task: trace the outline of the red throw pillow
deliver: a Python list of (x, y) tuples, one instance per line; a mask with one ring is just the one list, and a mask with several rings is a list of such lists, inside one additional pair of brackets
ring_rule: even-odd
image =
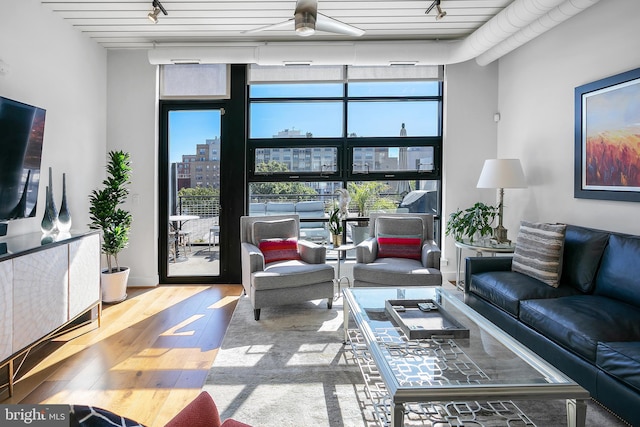
[(265, 239), (260, 242), (259, 247), (260, 251), (264, 254), (265, 263), (269, 263), (277, 261), (290, 260), (297, 260), (301, 259), (298, 250), (297, 243), (297, 239), (293, 238), (287, 239)]
[(421, 239), (413, 237), (377, 237), (378, 249), (378, 258), (404, 258), (420, 260), (421, 258)]

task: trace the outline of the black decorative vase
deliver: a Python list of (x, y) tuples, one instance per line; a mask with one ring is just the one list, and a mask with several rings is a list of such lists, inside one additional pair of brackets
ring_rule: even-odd
[(42, 233), (47, 235), (55, 233), (57, 230), (57, 211), (56, 213), (52, 201), (52, 195), (51, 188), (47, 186), (46, 189), (46, 198), (45, 209), (42, 221), (41, 222), (41, 229)]
[(72, 223), (71, 214), (68, 208), (66, 193), (66, 175), (67, 174), (63, 173), (63, 177), (62, 198), (61, 207), (58, 216), (58, 230), (62, 233), (67, 233), (70, 231)]

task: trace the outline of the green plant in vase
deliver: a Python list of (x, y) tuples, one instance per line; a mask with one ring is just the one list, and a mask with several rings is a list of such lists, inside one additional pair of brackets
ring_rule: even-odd
[(328, 224), (330, 232), (332, 236), (332, 242), (334, 246), (340, 246), (342, 237), (343, 229), (342, 213), (339, 207), (337, 207), (331, 212)]
[(481, 202), (477, 202), (472, 206), (464, 210), (459, 210), (451, 214), (447, 223), (445, 231), (446, 235), (452, 235), (456, 241), (462, 241), (467, 238), (472, 244), (478, 236), (480, 238), (492, 235), (493, 229), (491, 226), (498, 213), (498, 207), (487, 205)]
[(130, 184), (131, 168), (129, 153), (121, 151), (109, 151), (106, 168), (108, 177), (102, 182), (102, 189), (92, 191), (89, 197), (90, 205), (89, 211), (91, 222), (89, 228), (100, 230), (102, 235), (102, 253), (106, 255), (107, 267), (102, 273), (102, 296), (103, 302), (117, 302), (126, 299), (126, 284), (129, 273), (129, 268), (120, 266), (118, 260), (118, 254), (128, 246), (132, 219), (132, 215), (119, 206), (125, 202), (129, 192), (127, 185)]

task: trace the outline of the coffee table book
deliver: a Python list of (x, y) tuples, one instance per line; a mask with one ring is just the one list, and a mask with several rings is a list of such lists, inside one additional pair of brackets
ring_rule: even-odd
[[(410, 300), (403, 299), (399, 300), (385, 300), (385, 311), (402, 330), (409, 340), (419, 339), (442, 338), (464, 339), (469, 337), (469, 330), (462, 325), (439, 304), (435, 301), (430, 299)], [(423, 311), (418, 308), (419, 303), (425, 303), (430, 304), (435, 308), (428, 311)]]

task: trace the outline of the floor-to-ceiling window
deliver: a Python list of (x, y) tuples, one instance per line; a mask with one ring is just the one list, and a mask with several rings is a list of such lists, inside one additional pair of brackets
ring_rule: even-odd
[(329, 232), (318, 230), (318, 220), (325, 219), (338, 198), (336, 190), (346, 187), (351, 197), (348, 222), (345, 233), (347, 241), (357, 241), (362, 238), (357, 225), (365, 222), (371, 211), (402, 212), (425, 212), (435, 214), (436, 230), (440, 229), (442, 141), (442, 68), (409, 66), (391, 67), (334, 67), (330, 66), (268, 67), (251, 66), (249, 70), (248, 133), (247, 154), (249, 213), (254, 215), (301, 211), (301, 235), (305, 237), (305, 228), (314, 229), (312, 240), (328, 242)]

